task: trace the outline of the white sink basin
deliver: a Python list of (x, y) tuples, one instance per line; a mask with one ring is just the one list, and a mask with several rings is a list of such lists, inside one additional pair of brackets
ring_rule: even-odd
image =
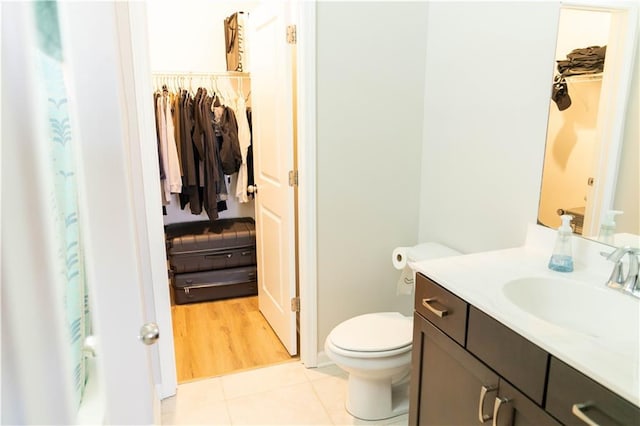
[(503, 291), (508, 300), (530, 314), (544, 321), (569, 330), (586, 334), (600, 339), (637, 340), (640, 320), (640, 313), (638, 300), (608, 288), (603, 284), (599, 287), (569, 279), (542, 277), (528, 277), (510, 281), (504, 285)]

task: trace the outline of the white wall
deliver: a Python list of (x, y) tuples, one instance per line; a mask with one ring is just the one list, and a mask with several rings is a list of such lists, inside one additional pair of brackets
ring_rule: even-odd
[(147, 12), (148, 20), (151, 69), (156, 72), (211, 72), (226, 71), (226, 63), (223, 20), (233, 13), (239, 11), (251, 11), (259, 4), (259, 0), (249, 1), (211, 0), (155, 0), (147, 2)]
[(609, 38), (610, 20), (610, 13), (606, 12), (591, 10), (567, 9), (562, 9), (560, 14), (558, 35), (555, 60), (566, 60), (566, 55), (574, 49), (597, 45), (602, 46), (607, 44)]
[(536, 221), (550, 91), (553, 72), (559, 9), (559, 2), (440, 2), (430, 3), (427, 24), (427, 49), (423, 155), (419, 239), (442, 242), (464, 253), (515, 246), (524, 242), (526, 224)]
[(318, 315), (318, 349), (322, 350), (325, 338), (334, 326), (347, 318), (366, 312), (400, 309), (407, 314), (411, 311), (412, 299), (408, 296), (396, 296), (394, 286), (399, 274), (391, 266), (391, 251), (397, 246), (417, 243), (421, 144), (423, 116), (425, 45), (427, 14), (427, 3), (375, 2), (318, 2), (317, 7), (317, 95)]
[[(224, 19), (236, 11), (250, 12), (261, 2), (257, 1), (237, 1), (221, 0), (211, 1), (190, 0), (186, 1), (147, 1), (150, 60), (150, 65), (152, 72), (208, 73), (226, 71), (226, 64), (224, 30)], [(220, 212), (220, 217), (254, 217), (254, 202), (239, 204), (232, 195), (235, 191), (235, 180), (238, 175), (232, 175), (231, 183), (227, 185), (230, 195), (227, 204), (228, 210)], [(166, 208), (167, 214), (164, 218), (164, 224), (208, 219), (206, 212), (199, 215), (192, 215), (187, 205), (185, 210), (180, 209), (177, 195), (172, 195), (171, 202)]]

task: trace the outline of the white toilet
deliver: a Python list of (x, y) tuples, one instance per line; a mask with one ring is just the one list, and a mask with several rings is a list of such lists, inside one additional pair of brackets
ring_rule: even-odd
[[(361, 315), (347, 320), (336, 326), (327, 337), (324, 348), (326, 355), (338, 366), (349, 373), (346, 407), (348, 412), (355, 417), (365, 420), (380, 420), (407, 413), (409, 404), (408, 389), (410, 374), (413, 324), (412, 317), (406, 317), (397, 312), (381, 312)], [(407, 256), (413, 261), (460, 255), (462, 253), (440, 244), (431, 242), (415, 245)], [(412, 299), (407, 300), (412, 303)]]
[(348, 384), (348, 392), (346, 405), (347, 411), (355, 417), (365, 420), (375, 420), (393, 417), (408, 412), (408, 388), (410, 372), (412, 340), (412, 318), (404, 316), (397, 312), (385, 312), (361, 315), (345, 321), (334, 328), (325, 341), (325, 353), (334, 363), (349, 373)]

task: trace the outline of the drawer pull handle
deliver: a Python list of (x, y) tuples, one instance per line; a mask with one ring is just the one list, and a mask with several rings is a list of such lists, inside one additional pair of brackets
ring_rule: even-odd
[(492, 426), (497, 426), (498, 424), (498, 419), (500, 411), (503, 405), (507, 404), (511, 404), (511, 400), (506, 398), (502, 398), (496, 397), (494, 405), (493, 418)]
[(442, 318), (448, 315), (448, 311), (447, 309), (441, 310), (435, 308), (429, 303), (434, 302), (438, 300), (434, 297), (430, 298), (426, 298), (422, 300), (422, 305), (430, 311), (439, 317)]
[(481, 388), (479, 400), (478, 411), (478, 418), (481, 424), (485, 422), (492, 419), (492, 415), (484, 414), (483, 411), (484, 404), (487, 393), (497, 391), (498, 387), (497, 385), (484, 386), (484, 384)]
[(586, 424), (590, 426), (600, 426), (596, 422), (591, 419), (585, 412), (584, 410), (594, 405), (590, 402), (585, 403), (577, 403), (572, 405), (572, 413), (582, 421)]

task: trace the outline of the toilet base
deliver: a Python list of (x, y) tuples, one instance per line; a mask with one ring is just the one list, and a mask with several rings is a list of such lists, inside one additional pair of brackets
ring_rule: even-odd
[(347, 411), (354, 417), (364, 420), (380, 420), (398, 416), (407, 413), (409, 408), (409, 400), (408, 396), (409, 384), (408, 376), (403, 380), (395, 384), (391, 385), (391, 378), (379, 379), (365, 379), (350, 374), (348, 381), (348, 392), (346, 406)]

